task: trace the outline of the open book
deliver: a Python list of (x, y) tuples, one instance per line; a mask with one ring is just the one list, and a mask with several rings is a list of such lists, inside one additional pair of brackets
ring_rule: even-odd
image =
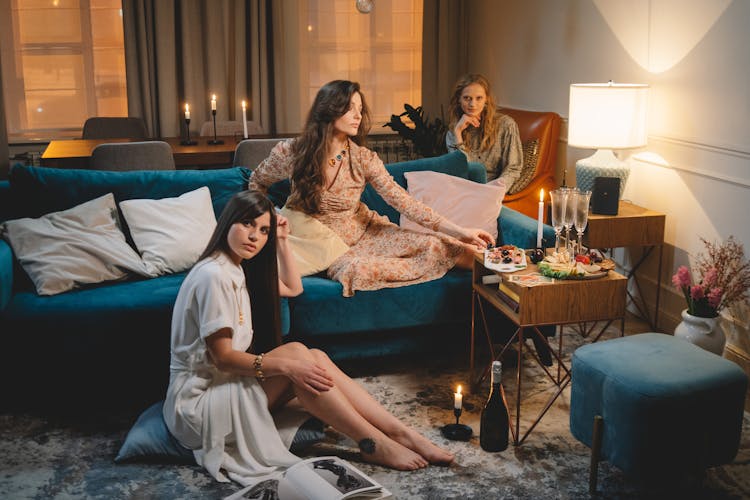
[(295, 464), (284, 472), (277, 475), (259, 478), (257, 482), (242, 489), (224, 500), (251, 499), (314, 500), (365, 499), (369, 500), (393, 498), (391, 493), (371, 478), (343, 459), (333, 456), (325, 456), (307, 459)]

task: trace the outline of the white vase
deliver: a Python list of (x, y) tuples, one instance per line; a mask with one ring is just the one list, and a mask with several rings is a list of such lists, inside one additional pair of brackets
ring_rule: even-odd
[(717, 355), (722, 356), (726, 340), (724, 333), (718, 322), (719, 317), (708, 318), (690, 315), (685, 308), (681, 313), (683, 321), (678, 324), (674, 333), (674, 337), (681, 338)]

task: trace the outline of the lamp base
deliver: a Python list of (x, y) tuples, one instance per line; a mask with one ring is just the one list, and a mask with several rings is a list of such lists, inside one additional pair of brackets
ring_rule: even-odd
[(206, 144), (213, 145), (223, 145), (225, 141), (221, 140), (210, 140), (206, 142), (208, 143)]
[(462, 424), (449, 424), (442, 427), (441, 430), (442, 435), (448, 439), (453, 440), (465, 441), (469, 441), (473, 433), (472, 428), (466, 425)]
[(612, 150), (606, 149), (600, 149), (592, 156), (579, 160), (576, 164), (576, 184), (579, 190), (586, 191), (592, 191), (595, 177), (615, 177), (620, 179), (620, 189), (619, 194), (622, 199), (627, 180), (630, 172), (630, 167), (627, 163), (616, 158)]
[(180, 145), (197, 145), (198, 143), (197, 141), (193, 140), (181, 140), (180, 143)]

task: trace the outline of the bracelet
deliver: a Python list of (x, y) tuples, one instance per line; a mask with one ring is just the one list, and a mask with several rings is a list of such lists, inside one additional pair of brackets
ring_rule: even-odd
[(253, 365), (255, 372), (255, 377), (261, 382), (265, 381), (265, 377), (262, 370), (262, 362), (264, 353), (260, 353), (262, 354), (257, 355), (253, 363)]

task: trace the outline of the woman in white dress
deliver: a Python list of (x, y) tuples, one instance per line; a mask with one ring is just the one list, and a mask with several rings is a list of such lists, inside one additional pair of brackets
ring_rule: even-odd
[(293, 465), (299, 458), (289, 452), (274, 424), (271, 413), (296, 398), (307, 411), (355, 440), (359, 445), (364, 460), (402, 470), (420, 469), (431, 463), (450, 463), (453, 456), (395, 418), (360, 386), (336, 367), (322, 351), (308, 348), (297, 342), (281, 344), (278, 296), (294, 296), (302, 293), (302, 283), (287, 241), (289, 230), (287, 221), (276, 214), (270, 201), (259, 192), (245, 191), (234, 196), (224, 210), (206, 249), (181, 286), (175, 305), (172, 322), (170, 382), (164, 406), (164, 417), (170, 431), (186, 447), (193, 450), (197, 461), (219, 481), (227, 481), (227, 477), (245, 484), (249, 479)]

